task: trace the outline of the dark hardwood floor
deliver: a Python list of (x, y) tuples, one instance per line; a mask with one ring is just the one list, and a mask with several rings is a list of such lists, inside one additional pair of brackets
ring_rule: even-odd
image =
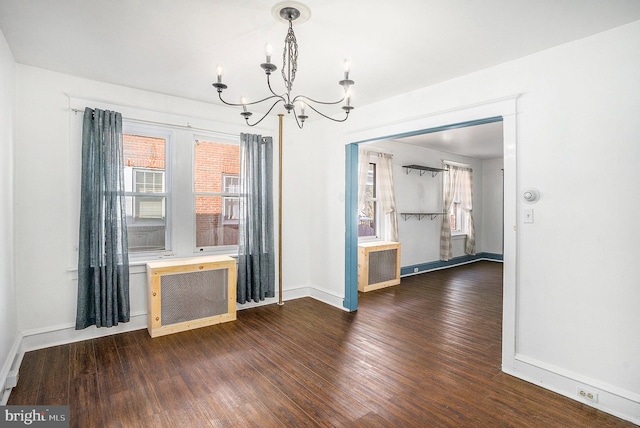
[(270, 305), (238, 312), (238, 321), (152, 339), (145, 329), (26, 353), (21, 367), (19, 383), (10, 396), (9, 404), (70, 404), (72, 427), (207, 427), (270, 426), (429, 427), (595, 427), (635, 425), (500, 372), (501, 347), (502, 264), (487, 261), (404, 278), (401, 285), (360, 295), (359, 311), (350, 314), (309, 298), (287, 301), (284, 306)]

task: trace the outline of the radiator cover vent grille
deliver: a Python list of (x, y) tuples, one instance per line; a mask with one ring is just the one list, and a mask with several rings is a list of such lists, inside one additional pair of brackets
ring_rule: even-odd
[(161, 290), (162, 298), (161, 305), (162, 321), (163, 325), (180, 323), (227, 313), (228, 298), (227, 287), (227, 269), (212, 270), (166, 275), (161, 278)]
[(390, 281), (396, 279), (397, 261), (397, 249), (389, 249), (387, 250), (369, 252), (369, 272), (368, 276), (370, 285)]
[(154, 337), (186, 330), (234, 320), (236, 319), (236, 260), (227, 256), (207, 256), (193, 258), (147, 263), (148, 295), (148, 326), (149, 334)]

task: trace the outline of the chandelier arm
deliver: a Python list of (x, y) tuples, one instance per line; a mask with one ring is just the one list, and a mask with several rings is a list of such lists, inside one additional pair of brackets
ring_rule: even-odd
[(342, 103), (345, 99), (345, 97), (337, 101), (333, 102), (325, 102), (316, 100), (304, 95), (297, 95), (293, 100), (292, 102), (294, 102), (300, 99), (300, 100), (304, 100), (312, 102), (317, 104), (328, 105), (334, 105)]
[(335, 119), (331, 117), (324, 114), (312, 106), (313, 105), (308, 104), (307, 106), (320, 115), (325, 118), (331, 120), (335, 122), (345, 122), (348, 118), (348, 110), (346, 113), (345, 117), (342, 119)]
[(297, 127), (298, 125), (299, 129), (303, 129), (304, 123), (303, 121), (302, 124), (299, 120), (298, 116), (295, 111), (295, 109), (293, 110), (295, 121), (296, 119)]
[(274, 96), (279, 97), (284, 101), (284, 97), (283, 95), (279, 95), (275, 93), (271, 86), (270, 81), (270, 74), (267, 74), (267, 83), (269, 91), (274, 95)]
[[(281, 98), (283, 97), (278, 97), (279, 99), (273, 103), (273, 104), (269, 109), (257, 122), (253, 123), (254, 124), (249, 123), (248, 117), (245, 117), (247, 125), (252, 127), (258, 125), (261, 121), (265, 119), (265, 118), (273, 109), (279, 102), (283, 102), (285, 101)], [(273, 98), (275, 97), (270, 97), (266, 99)], [(254, 104), (256, 103), (251, 103)]]
[(272, 96), (267, 97), (257, 101), (244, 103), (231, 103), (226, 101), (221, 97), (221, 93), (219, 93), (219, 97), (222, 102), (227, 105), (237, 107), (241, 107), (251, 105), (255, 105), (274, 98), (278, 98), (279, 99), (276, 101), (276, 105), (279, 101), (285, 101), (283, 97), (275, 94)]

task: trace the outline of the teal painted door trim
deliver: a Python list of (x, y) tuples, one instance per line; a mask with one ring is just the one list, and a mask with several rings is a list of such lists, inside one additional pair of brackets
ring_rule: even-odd
[(346, 153), (345, 172), (345, 246), (345, 297), (343, 301), (343, 306), (348, 310), (353, 311), (357, 310), (358, 306), (357, 271), (357, 246), (358, 242), (357, 223), (357, 216), (358, 206), (358, 144), (354, 143), (345, 146)]
[(419, 135), (472, 126), (502, 121), (503, 116), (495, 116), (463, 122), (397, 134), (377, 137), (354, 142), (345, 146), (346, 153), (345, 162), (345, 284), (345, 296), (342, 306), (351, 311), (357, 310), (358, 306), (357, 269), (357, 248), (358, 243), (357, 226), (357, 216), (358, 208), (357, 204), (358, 186), (357, 180), (358, 158), (358, 147), (361, 143)]
[(358, 144), (369, 142), (407, 137), (427, 134), (449, 130), (485, 124), (503, 121), (503, 116), (495, 116), (486, 118), (463, 122), (441, 126), (396, 134), (378, 137), (357, 141)]

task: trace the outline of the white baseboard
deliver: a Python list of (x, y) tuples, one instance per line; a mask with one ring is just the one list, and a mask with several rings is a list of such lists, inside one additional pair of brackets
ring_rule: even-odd
[(21, 363), (23, 353), (20, 352), (20, 347), (22, 339), (22, 335), (18, 332), (0, 373), (0, 385), (2, 393), (0, 397), (0, 405), (6, 405), (10, 395), (11, 389), (5, 389), (6, 381), (10, 372), (18, 369)]
[(147, 313), (132, 314), (128, 323), (120, 323), (116, 326), (108, 328), (96, 328), (94, 325), (82, 330), (75, 330), (75, 325), (61, 325), (47, 328), (30, 330), (23, 332), (22, 336), (21, 351), (24, 352), (56, 346), (115, 334), (147, 328)]
[(344, 296), (337, 295), (333, 292), (324, 289), (316, 288), (310, 288), (311, 292), (310, 296), (315, 299), (331, 306), (333, 306), (344, 311), (348, 311), (344, 306)]
[[(640, 425), (640, 395), (608, 385), (550, 365), (519, 354), (515, 357), (513, 367), (502, 367), (503, 372), (562, 395), (574, 400), (631, 422)], [(580, 397), (578, 393), (579, 387), (597, 395), (597, 402)]]
[[(131, 331), (147, 328), (147, 313), (139, 313), (131, 315), (130, 323), (122, 323), (110, 328), (98, 328), (92, 326), (82, 330), (75, 330), (75, 326), (70, 324), (30, 330), (23, 332), (21, 336), (21, 342), (18, 347), (20, 352), (24, 352), (101, 337)], [(306, 286), (301, 286), (296, 288), (284, 290), (283, 301), (306, 297), (312, 297), (323, 302), (342, 309), (342, 298), (325, 291), (316, 289)], [(237, 306), (238, 310), (277, 303), (278, 297), (266, 299), (260, 303), (252, 302)]]

